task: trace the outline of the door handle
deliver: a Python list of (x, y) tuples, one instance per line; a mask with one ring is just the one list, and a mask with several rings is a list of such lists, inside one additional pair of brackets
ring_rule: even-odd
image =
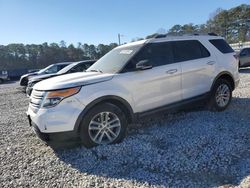
[(215, 63), (215, 61), (211, 61), (207, 62), (207, 65), (214, 65)]
[(172, 69), (165, 72), (168, 74), (173, 74), (177, 72), (177, 69)]

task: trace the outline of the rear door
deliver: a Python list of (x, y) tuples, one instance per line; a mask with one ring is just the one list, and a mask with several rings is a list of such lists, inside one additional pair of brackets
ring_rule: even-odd
[(182, 76), (181, 80), (182, 88), (182, 98), (185, 99), (191, 98), (197, 96), (204, 94), (210, 90), (210, 88), (216, 67), (216, 61), (215, 57), (211, 55), (207, 49), (197, 40), (185, 40), (181, 41), (177, 41), (173, 42), (174, 46), (174, 58), (175, 62), (181, 62)]

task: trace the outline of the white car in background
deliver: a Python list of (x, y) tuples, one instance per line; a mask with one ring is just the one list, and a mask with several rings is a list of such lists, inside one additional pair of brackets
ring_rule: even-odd
[(82, 72), (84, 71), (92, 65), (96, 60), (84, 60), (86, 61), (82, 61), (74, 62), (65, 67), (59, 71), (55, 73), (49, 74), (45, 74), (41, 75), (33, 76), (30, 78), (26, 88), (26, 93), (29, 97), (33, 89), (33, 86), (37, 83), (43, 80), (54, 77), (67, 74), (78, 72)]
[(33, 77), (34, 76), (49, 74), (54, 74), (61, 70), (62, 69), (67, 66), (71, 63), (73, 62), (60, 62), (62, 63), (57, 63), (47, 66), (47, 67), (36, 72), (31, 72), (21, 76), (19, 83), (20, 83), (20, 86), (24, 86), (26, 87), (29, 81), (29, 79)]
[(167, 37), (169, 36), (159, 35), (154, 38), (127, 44), (117, 47), (100, 59), (94, 64), (84, 73), (75, 73), (68, 75), (60, 76), (42, 81), (35, 85), (31, 95), (30, 102), (27, 114), (31, 125), (34, 127), (39, 137), (45, 140), (51, 139), (56, 135), (62, 135), (66, 138), (73, 135), (81, 138), (83, 144), (87, 147), (92, 147), (98, 145), (115, 143), (119, 142), (125, 137), (128, 124), (137, 119), (153, 113), (190, 104), (197, 101), (203, 101), (212, 111), (222, 111), (226, 109), (230, 103), (232, 96), (232, 92), (237, 86), (239, 82), (238, 61), (235, 56), (235, 53), (222, 37), (208, 35)]

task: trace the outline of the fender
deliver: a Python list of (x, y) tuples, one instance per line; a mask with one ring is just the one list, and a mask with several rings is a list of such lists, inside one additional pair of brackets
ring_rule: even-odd
[[(77, 132), (78, 132), (80, 125), (81, 122), (84, 117), (89, 110), (96, 105), (103, 102), (111, 102), (111, 103), (115, 101), (116, 102), (120, 104), (122, 104), (123, 108), (122, 107), (123, 112), (125, 110), (126, 116), (127, 114), (130, 118), (131, 123), (132, 122), (135, 120), (135, 116), (132, 108), (128, 102), (124, 99), (120, 97), (112, 95), (108, 95), (96, 99), (86, 106), (83, 111), (82, 111), (78, 117), (76, 122), (74, 126), (74, 131)], [(127, 109), (124, 109), (125, 108)]]
[(218, 79), (220, 77), (224, 75), (229, 76), (230, 76), (233, 81), (233, 89), (232, 87), (233, 91), (235, 87), (235, 81), (233, 76), (230, 72), (226, 71), (223, 71), (219, 73), (215, 78), (211, 86), (210, 91), (212, 91), (212, 89), (215, 83)]

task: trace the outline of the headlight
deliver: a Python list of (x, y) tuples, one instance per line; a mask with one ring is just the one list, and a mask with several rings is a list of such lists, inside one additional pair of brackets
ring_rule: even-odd
[(48, 92), (46, 97), (43, 103), (43, 107), (47, 108), (55, 106), (58, 104), (64, 99), (73, 95), (77, 94), (80, 90), (81, 87), (74, 87), (76, 88), (72, 88), (60, 90), (52, 91)]

